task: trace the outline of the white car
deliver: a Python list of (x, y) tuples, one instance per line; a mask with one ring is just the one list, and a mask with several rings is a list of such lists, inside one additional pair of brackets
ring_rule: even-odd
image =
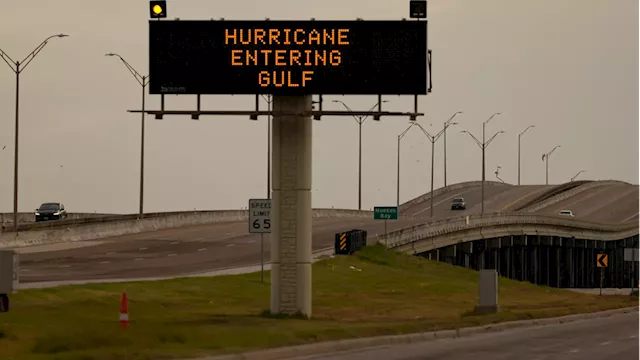
[(574, 215), (571, 210), (561, 210), (559, 213), (559, 215), (564, 216), (574, 217)]

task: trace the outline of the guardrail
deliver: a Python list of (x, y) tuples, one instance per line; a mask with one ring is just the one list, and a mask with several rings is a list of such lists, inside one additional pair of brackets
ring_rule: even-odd
[[(472, 187), (478, 187), (482, 185), (482, 181), (468, 181), (470, 182), (465, 182), (453, 184), (448, 186), (436, 189), (433, 192), (433, 197), (438, 196), (443, 193), (451, 191), (464, 189)], [(404, 203), (399, 206), (399, 213), (401, 213), (405, 210), (427, 201), (431, 200), (431, 192), (429, 192)], [(485, 186), (493, 186), (498, 185), (509, 186), (513, 186), (515, 185), (500, 182), (490, 181), (485, 181)]]
[[(554, 229), (558, 231), (558, 236), (564, 236), (568, 233), (575, 233), (576, 237), (584, 234), (585, 230), (601, 240), (615, 240), (638, 234), (639, 221), (629, 221), (624, 223), (610, 224), (598, 223), (550, 215), (535, 215), (527, 213), (492, 213), (494, 214), (476, 215), (443, 219), (403, 229), (383, 235), (378, 236), (379, 242), (393, 248), (402, 247), (408, 244), (415, 248), (416, 243), (424, 241), (435, 243), (435, 238), (451, 240), (449, 245), (457, 243), (481, 239), (494, 236), (490, 231), (500, 228), (506, 228), (522, 235), (524, 230), (534, 231), (538, 228)], [(462, 236), (452, 236), (453, 234), (462, 232), (473, 233), (469, 230), (478, 230), (469, 239)], [(479, 232), (481, 237), (477, 238)]]

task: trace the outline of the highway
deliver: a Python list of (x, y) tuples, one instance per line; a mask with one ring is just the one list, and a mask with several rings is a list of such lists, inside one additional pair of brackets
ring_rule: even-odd
[[(30, 282), (130, 278), (183, 275), (235, 267), (260, 264), (260, 235), (248, 234), (248, 224), (243, 221), (169, 229), (72, 243), (54, 244), (19, 248), (21, 263), (20, 282)], [(638, 186), (620, 184), (613, 186), (602, 186), (583, 192), (539, 211), (557, 214), (558, 209), (568, 207), (576, 213), (576, 218), (586, 218), (592, 221), (622, 221), (626, 218), (637, 217)], [(384, 221), (363, 219), (313, 218), (313, 249), (317, 250), (333, 246), (335, 233), (356, 228), (369, 231), (369, 240), (384, 232)], [(523, 204), (552, 187), (543, 185), (519, 186), (504, 184), (485, 186), (485, 213), (502, 211)], [(480, 213), (481, 186), (473, 186), (468, 188), (446, 191), (434, 198), (434, 219)], [(388, 222), (388, 232), (424, 223), (429, 220), (429, 200), (404, 210), (403, 214), (416, 216), (412, 218)], [(467, 203), (467, 210), (450, 211), (450, 200), (455, 197), (464, 197)], [(265, 262), (269, 261), (269, 235), (265, 235)]]
[(289, 358), (289, 360), (366, 360), (374, 359), (385, 360), (466, 360), (470, 359), (493, 360), (511, 359), (524, 360), (637, 360), (639, 355), (638, 336), (638, 312), (632, 312), (627, 314), (613, 315), (609, 317), (575, 321), (566, 323), (514, 329), (491, 333), (487, 333), (452, 339), (447, 339), (403, 345), (382, 346), (373, 348), (348, 351), (334, 354)]
[(607, 185), (591, 188), (577, 194), (547, 207), (538, 210), (537, 213), (548, 214), (558, 214), (560, 210), (571, 210), (574, 214), (575, 218), (595, 222), (614, 223), (637, 219), (638, 215), (639, 190), (637, 185), (633, 185), (621, 183), (619, 184)]

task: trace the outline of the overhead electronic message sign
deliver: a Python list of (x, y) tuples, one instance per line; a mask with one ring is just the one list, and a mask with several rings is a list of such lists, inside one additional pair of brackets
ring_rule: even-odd
[(155, 94), (264, 94), (287, 95), (322, 94), (396, 94), (400, 95), (427, 94), (427, 21), (183, 21), (149, 21), (150, 93)]

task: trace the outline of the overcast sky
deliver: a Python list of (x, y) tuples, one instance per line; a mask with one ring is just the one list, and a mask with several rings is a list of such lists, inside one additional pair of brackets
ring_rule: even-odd
[[(616, 179), (638, 184), (638, 0), (429, 0), (429, 47), (434, 51), (434, 93), (420, 98), (420, 107), (427, 115), (418, 122), (435, 133), (454, 112), (462, 110), (457, 127), (448, 132), (448, 183), (481, 179), (481, 151), (469, 136), (458, 131), (466, 129), (480, 137), (482, 122), (496, 111), (504, 113), (489, 124), (487, 133), (505, 130), (487, 149), (487, 179), (495, 180), (494, 170), (500, 165), (500, 177), (511, 183), (517, 182), (517, 134), (529, 125), (536, 125), (522, 139), (522, 183), (544, 184), (546, 170), (540, 156), (560, 143), (549, 164), (550, 183), (566, 182), (581, 169), (583, 179)], [(0, 48), (15, 59), (22, 59), (47, 36), (63, 32), (71, 37), (52, 40), (21, 75), (20, 180), (20, 211), (30, 211), (44, 201), (63, 201), (69, 211), (136, 212), (138, 207), (140, 116), (125, 111), (140, 108), (141, 88), (118, 59), (103, 56), (116, 51), (142, 73), (148, 72), (148, 0), (113, 0), (106, 2), (79, 0), (0, 0)], [(241, 208), (250, 197), (266, 197), (266, 119), (256, 122), (240, 117), (202, 117), (200, 122), (186, 117), (169, 117), (159, 122), (148, 116), (147, 126), (145, 211)], [(326, 0), (322, 1), (252, 0), (184, 0), (168, 2), (169, 18), (284, 19), (398, 19), (408, 16), (408, 0)], [(357, 208), (357, 124), (352, 118), (327, 118), (314, 123), (313, 207)], [(396, 203), (396, 137), (408, 126), (408, 119), (386, 118), (381, 122), (367, 121), (363, 128), (363, 208)], [(0, 147), (7, 146), (0, 154), (0, 211), (12, 211), (12, 194), (15, 74), (0, 61)], [(427, 192), (430, 185), (430, 144), (416, 127), (402, 141), (401, 201)], [(204, 96), (204, 109), (250, 109), (254, 99), (246, 96)], [(167, 109), (195, 109), (195, 96), (167, 97)], [(366, 110), (378, 100), (374, 97), (349, 96), (342, 98), (350, 107)], [(442, 140), (436, 144), (435, 187), (443, 185)], [(388, 110), (411, 111), (413, 98), (392, 96)], [(159, 109), (159, 96), (148, 96), (149, 107)], [(329, 101), (324, 109), (339, 109)]]

